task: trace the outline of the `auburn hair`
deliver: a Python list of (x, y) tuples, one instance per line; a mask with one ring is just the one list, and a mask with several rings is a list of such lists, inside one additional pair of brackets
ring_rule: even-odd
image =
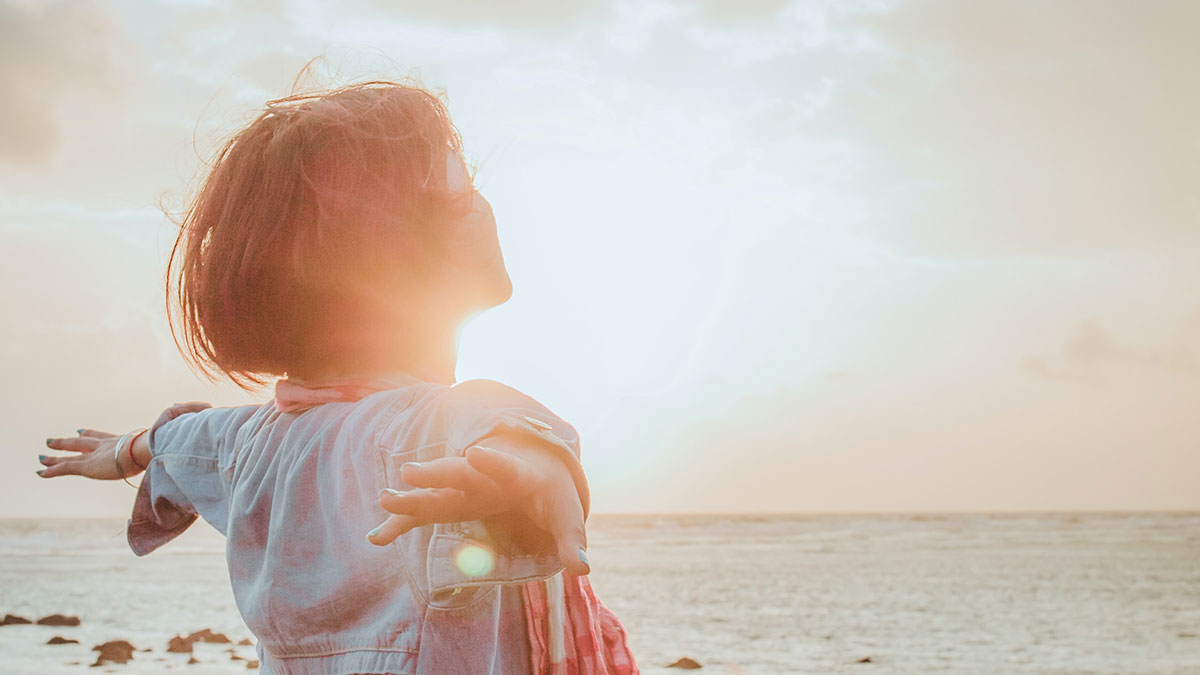
[(440, 225), (471, 210), (471, 190), (450, 192), (446, 184), (446, 158), (461, 154), (461, 140), (440, 98), (417, 86), (373, 80), (325, 91), (299, 94), (268, 102), (260, 116), (225, 142), (186, 209), (168, 262), (166, 296), (173, 339), (187, 360), (212, 380), (224, 375), (247, 390), (288, 373), (321, 371), (331, 361), (350, 357), (380, 332), (378, 322), (404, 280), (418, 279), (434, 262), (427, 253)]

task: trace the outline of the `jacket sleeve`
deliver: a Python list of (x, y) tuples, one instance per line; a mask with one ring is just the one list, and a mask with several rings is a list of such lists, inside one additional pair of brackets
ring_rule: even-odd
[(222, 470), (228, 467), (237, 431), (258, 406), (201, 409), (193, 405), (177, 405), (164, 411), (148, 432), (151, 459), (140, 484), (127, 530), (127, 541), (136, 555), (143, 556), (176, 537), (189, 527), (198, 517), (202, 517), (224, 535), (227, 523), (229, 486)]
[[(449, 456), (462, 456), (467, 449), (493, 434), (501, 432), (515, 432), (528, 436), (531, 443), (542, 445), (556, 452), (570, 472), (586, 516), (590, 505), (588, 485), (580, 460), (580, 443), (578, 433), (571, 425), (532, 398), (508, 386), (489, 380), (472, 380), (456, 384), (449, 392), (448, 429), (446, 451)], [(487, 520), (437, 525), (429, 546), (430, 565), (429, 569), (430, 595), (434, 598), (445, 592), (500, 583), (516, 583), (545, 579), (564, 569), (552, 548), (525, 551), (505, 538), (503, 531), (490, 527)]]

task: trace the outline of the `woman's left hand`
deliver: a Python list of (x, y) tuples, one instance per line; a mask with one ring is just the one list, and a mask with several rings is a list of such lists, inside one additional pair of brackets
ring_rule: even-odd
[(532, 446), (519, 436), (498, 436), (487, 439), (489, 447), (473, 446), (461, 457), (451, 457), (403, 465), (402, 478), (417, 489), (403, 492), (384, 489), (379, 498), (380, 505), (393, 514), (367, 536), (375, 545), (386, 545), (412, 528), (432, 523), (480, 520), (514, 511), (522, 513), (530, 524), (552, 537), (560, 561), (569, 572), (579, 575), (590, 572), (586, 554), (586, 536), (583, 508), (570, 472), (552, 450)]

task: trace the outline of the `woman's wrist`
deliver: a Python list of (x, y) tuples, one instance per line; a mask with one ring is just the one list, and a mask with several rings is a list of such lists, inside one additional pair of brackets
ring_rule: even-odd
[[(148, 466), (149, 458), (149, 452), (148, 443), (145, 439), (148, 434), (146, 428), (128, 433), (119, 438), (115, 447), (113, 457), (119, 478), (126, 479), (141, 472)], [(144, 456), (139, 458), (139, 454)]]
[(141, 430), (134, 437), (130, 448), (128, 452), (133, 464), (133, 473), (139, 473), (147, 469), (152, 457), (149, 444), (149, 435), (148, 430)]

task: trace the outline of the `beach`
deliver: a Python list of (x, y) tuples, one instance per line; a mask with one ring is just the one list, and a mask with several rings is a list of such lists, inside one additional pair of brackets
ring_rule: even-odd
[[(659, 674), (686, 672), (665, 667), (683, 656), (696, 660), (704, 673), (1200, 673), (1200, 514), (1119, 514), (798, 515), (794, 516), (596, 516), (591, 520), (589, 553), (597, 595), (624, 621), (643, 672)], [(80, 617), (80, 626), (0, 625), (0, 673), (156, 672), (245, 673), (255, 647), (197, 642), (192, 654), (165, 652), (170, 638), (209, 628), (236, 641), (253, 637), (239, 617), (230, 591), (222, 537), (202, 522), (149, 557), (137, 558), (127, 549), (121, 520), (0, 520), (0, 611), (35, 620), (54, 613)], [(138, 650), (128, 664), (88, 668), (97, 658), (92, 646), (110, 640), (127, 640)], [(79, 640), (78, 644), (46, 645), (53, 635)]]

